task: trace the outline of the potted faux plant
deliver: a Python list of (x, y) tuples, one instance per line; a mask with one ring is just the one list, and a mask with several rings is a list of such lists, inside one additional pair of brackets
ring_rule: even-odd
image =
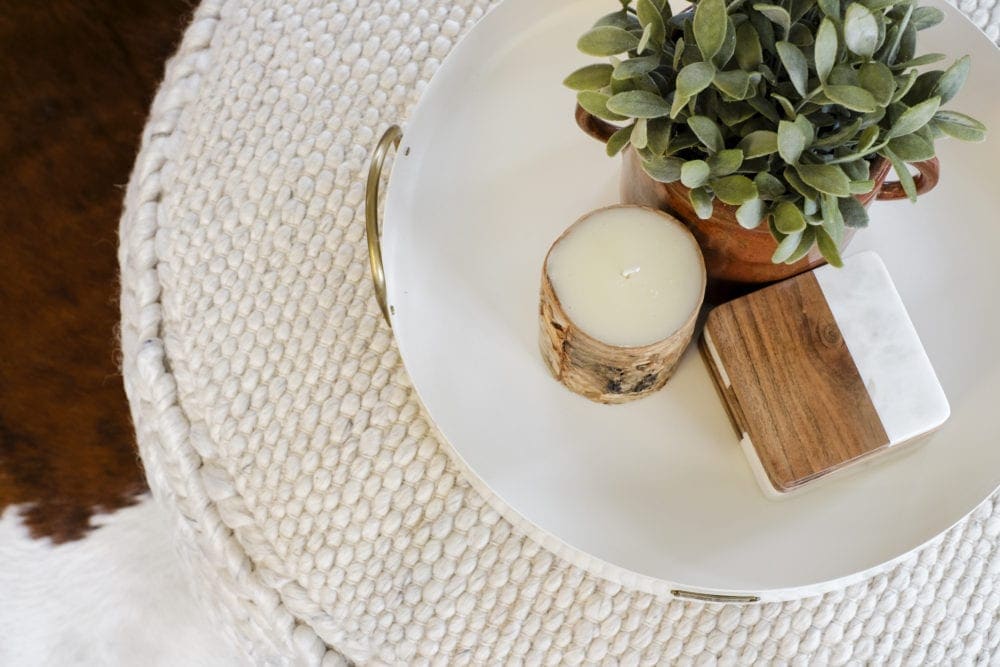
[[(577, 121), (584, 130), (606, 143), (609, 156), (625, 151), (622, 193), (625, 203), (642, 203), (672, 212), (689, 225), (703, 249), (710, 280), (761, 283), (790, 276), (826, 261), (840, 266), (840, 252), (855, 229), (868, 225), (867, 204), (874, 199), (915, 198), (938, 182), (933, 142), (944, 135), (975, 142), (984, 139), (985, 126), (969, 116), (941, 108), (961, 89), (970, 68), (968, 56), (943, 69), (917, 69), (944, 59), (943, 54), (916, 55), (917, 33), (943, 20), (940, 9), (918, 6), (914, 0), (776, 0), (774, 5), (752, 0), (703, 0), (674, 16), (666, 0), (621, 0), (621, 9), (601, 18), (577, 43), (585, 54), (610, 58), (610, 62), (588, 65), (570, 74), (564, 84), (578, 92)], [(894, 167), (900, 182), (885, 183), (890, 167)], [(907, 163), (918, 169), (917, 178), (911, 176)]]

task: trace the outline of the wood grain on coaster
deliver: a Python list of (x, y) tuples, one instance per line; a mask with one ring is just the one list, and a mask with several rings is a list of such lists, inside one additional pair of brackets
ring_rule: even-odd
[(779, 490), (788, 490), (888, 445), (889, 439), (815, 276), (809, 272), (713, 309), (705, 324), (731, 384), (722, 391), (734, 416), (749, 437), (772, 484)]

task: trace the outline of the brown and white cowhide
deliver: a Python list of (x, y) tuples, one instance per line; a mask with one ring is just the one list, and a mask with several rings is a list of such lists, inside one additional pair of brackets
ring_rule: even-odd
[(193, 0), (113, 0), (26, 2), (0, 0), (0, 347), (0, 666), (65, 665), (223, 665), (246, 663), (197, 602), (156, 505), (148, 497), (116, 365), (117, 226), (122, 197), (148, 107), (167, 58), (187, 21)]

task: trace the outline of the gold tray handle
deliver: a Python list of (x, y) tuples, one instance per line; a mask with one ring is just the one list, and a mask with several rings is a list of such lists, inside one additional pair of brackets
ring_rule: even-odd
[(388, 325), (392, 327), (387, 300), (386, 282), (380, 243), (380, 228), (378, 211), (379, 197), (379, 185), (385, 160), (391, 148), (398, 148), (402, 135), (402, 129), (397, 125), (392, 125), (385, 132), (380, 139), (373, 153), (368, 173), (365, 195), (365, 208), (366, 230), (371, 274), (374, 285), (377, 302)]

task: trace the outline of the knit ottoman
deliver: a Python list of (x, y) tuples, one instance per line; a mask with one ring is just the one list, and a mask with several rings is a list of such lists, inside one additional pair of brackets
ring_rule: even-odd
[[(480, 497), (451, 462), (423, 415), (372, 293), (364, 238), (363, 185), (368, 156), (381, 129), (404, 118), (454, 42), (490, 8), (488, 0), (251, 0), (227, 2), (207, 0), (197, 11), (154, 102), (127, 195), (121, 230), (123, 372), (143, 461), (155, 496), (175, 520), (176, 540), (200, 588), (254, 662), (279, 664), (402, 663), (707, 663), (792, 662), (800, 664), (986, 662), (1000, 658), (1000, 505), (994, 496), (953, 530), (883, 575), (824, 596), (763, 605), (718, 605), (658, 597), (610, 582), (549, 552)], [(1000, 15), (992, 0), (965, 0), (960, 7), (996, 41)]]

